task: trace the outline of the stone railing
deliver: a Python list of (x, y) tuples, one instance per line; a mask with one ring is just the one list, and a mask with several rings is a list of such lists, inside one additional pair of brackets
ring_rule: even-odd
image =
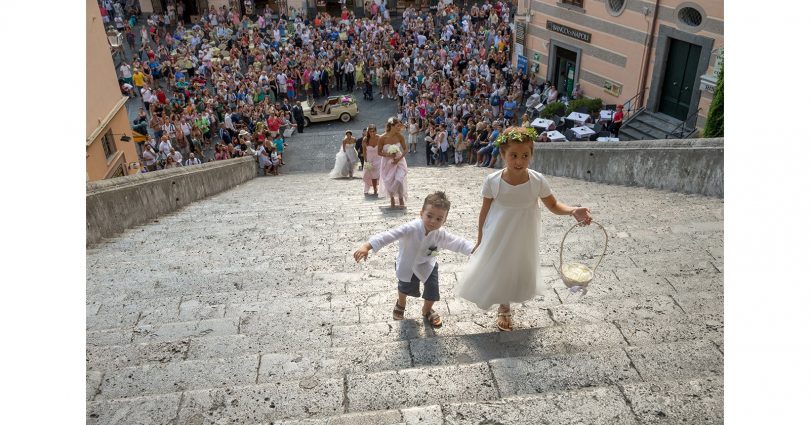
[(255, 158), (238, 158), (197, 165), (86, 183), (86, 243), (89, 245), (165, 214), (176, 210), (192, 202), (223, 191), (254, 178), (256, 174)]
[(724, 167), (724, 138), (709, 139), (652, 140), (617, 142), (580, 142), (536, 143), (533, 168), (547, 175), (569, 177), (603, 183), (663, 189), (719, 197), (723, 197)]

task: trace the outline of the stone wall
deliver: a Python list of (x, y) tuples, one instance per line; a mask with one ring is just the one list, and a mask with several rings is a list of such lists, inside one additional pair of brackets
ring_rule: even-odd
[(533, 168), (545, 174), (575, 178), (596, 182), (672, 190), (679, 192), (700, 194), (723, 198), (724, 166), (724, 138), (709, 139), (653, 140), (613, 142), (536, 143)]
[(91, 244), (135, 226), (176, 210), (190, 203), (236, 186), (255, 177), (257, 169), (253, 158), (240, 158), (197, 165), (86, 183), (86, 244)]

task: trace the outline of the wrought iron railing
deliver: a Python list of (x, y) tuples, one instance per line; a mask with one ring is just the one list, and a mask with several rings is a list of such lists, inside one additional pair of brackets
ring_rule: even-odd
[(631, 98), (624, 103), (624, 117), (623, 121), (626, 123), (636, 116), (637, 114), (641, 112), (645, 109), (645, 105), (643, 103), (643, 97), (645, 93), (648, 88), (644, 89)]
[(698, 115), (702, 108), (699, 108), (689, 116), (686, 120), (665, 136), (665, 139), (673, 138), (674, 139), (682, 139), (691, 136), (695, 132), (696, 128), (696, 123)]

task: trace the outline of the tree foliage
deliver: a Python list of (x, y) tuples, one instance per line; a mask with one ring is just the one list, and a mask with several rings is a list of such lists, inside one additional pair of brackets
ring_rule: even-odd
[(704, 130), (704, 137), (723, 137), (724, 129), (724, 104), (723, 100), (724, 82), (723, 74), (725, 70), (721, 67), (713, 99), (709, 108), (706, 124)]

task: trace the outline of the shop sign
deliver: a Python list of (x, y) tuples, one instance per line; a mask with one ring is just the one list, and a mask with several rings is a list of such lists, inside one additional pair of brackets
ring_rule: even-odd
[(522, 55), (519, 55), (517, 59), (517, 69), (522, 71), (524, 75), (528, 73), (528, 62), (526, 57)]
[(604, 80), (603, 87), (605, 92), (617, 97), (621, 94), (623, 86), (619, 83), (608, 80)]
[(589, 43), (591, 42), (591, 35), (592, 34), (577, 30), (573, 28), (562, 25), (556, 23), (551, 21), (547, 21), (547, 29), (551, 31), (555, 32)]

